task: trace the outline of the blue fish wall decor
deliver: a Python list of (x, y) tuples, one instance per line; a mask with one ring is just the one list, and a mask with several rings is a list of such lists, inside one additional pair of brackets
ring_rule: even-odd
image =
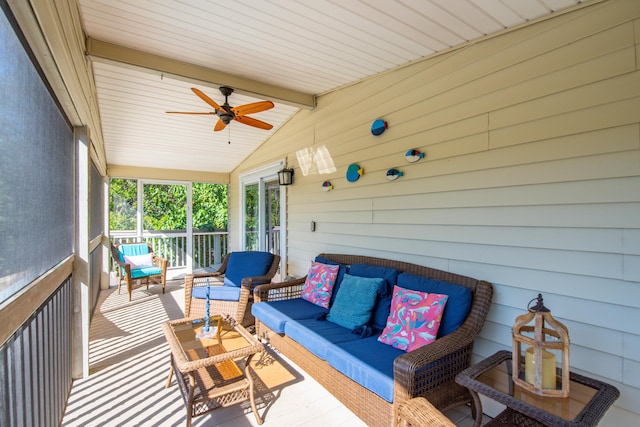
[(381, 135), (388, 127), (388, 126), (387, 122), (381, 119), (376, 119), (372, 124), (371, 129), (371, 133), (375, 136)]

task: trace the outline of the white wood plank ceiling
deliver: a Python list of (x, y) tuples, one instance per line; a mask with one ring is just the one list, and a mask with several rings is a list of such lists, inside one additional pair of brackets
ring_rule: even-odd
[[(88, 51), (93, 63), (108, 164), (228, 173), (301, 108), (309, 108), (313, 98), (368, 77), (468, 42), (577, 5), (581, 0), (239, 0), (231, 2), (215, 0), (78, 0), (84, 30), (90, 41)], [(211, 111), (210, 107), (192, 93), (190, 87), (198, 87), (221, 105), (225, 101), (218, 88), (221, 84), (236, 88), (228, 102), (233, 106), (269, 99), (274, 101), (276, 108), (251, 116), (274, 125), (270, 132), (234, 122), (223, 131), (213, 132), (217, 116), (166, 115), (164, 111)]]

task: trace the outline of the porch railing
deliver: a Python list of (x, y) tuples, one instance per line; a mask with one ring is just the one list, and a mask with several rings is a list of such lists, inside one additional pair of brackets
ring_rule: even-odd
[[(187, 268), (187, 233), (182, 231), (152, 231), (146, 232), (139, 238), (135, 231), (110, 231), (111, 243), (135, 242), (139, 241), (150, 243), (156, 254), (168, 259), (168, 268)], [(193, 232), (193, 265), (194, 269), (220, 264), (228, 251), (228, 232)]]

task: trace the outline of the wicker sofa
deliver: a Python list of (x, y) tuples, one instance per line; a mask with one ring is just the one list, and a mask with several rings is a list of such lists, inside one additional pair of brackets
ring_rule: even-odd
[[(424, 397), (440, 411), (445, 411), (455, 406), (472, 402), (468, 391), (455, 383), (455, 375), (470, 366), (474, 340), (484, 323), (491, 303), (493, 289), (490, 283), (410, 263), (366, 256), (331, 254), (320, 254), (315, 261), (339, 264), (344, 271), (356, 274), (356, 269), (371, 278), (378, 274), (389, 282), (396, 281), (399, 287), (404, 283), (421, 281), (463, 290), (470, 295), (468, 312), (456, 330), (438, 338), (432, 343), (407, 353), (377, 341), (380, 331), (373, 328), (373, 333), (364, 338), (337, 330), (341, 327), (321, 321), (321, 308), (300, 298), (306, 277), (285, 282), (260, 285), (254, 291), (255, 304), (252, 308), (258, 336), (280, 351), (315, 379), (366, 423), (371, 426), (393, 426), (398, 406), (416, 397)], [(386, 307), (382, 300), (377, 302), (372, 321), (388, 316), (390, 303)], [(443, 317), (447, 316), (448, 304)]]

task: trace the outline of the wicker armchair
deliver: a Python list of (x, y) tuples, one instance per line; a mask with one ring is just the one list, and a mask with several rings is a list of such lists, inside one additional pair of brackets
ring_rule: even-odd
[(426, 426), (433, 427), (455, 427), (456, 425), (449, 419), (445, 416), (428, 401), (424, 398), (418, 397), (409, 400), (398, 407), (396, 415), (395, 427), (422, 427)]
[[(254, 322), (243, 322), (247, 308), (253, 303), (253, 297), (252, 293), (255, 286), (262, 284), (269, 283), (278, 271), (280, 260), (279, 255), (272, 255), (271, 265), (261, 275), (249, 277), (242, 277), (241, 282), (239, 298), (235, 300), (210, 299), (210, 313), (226, 314), (232, 317), (237, 321), (245, 324)], [(205, 287), (208, 280), (211, 287), (219, 287), (224, 286), (225, 276), (229, 276), (232, 274), (229, 266), (233, 267), (231, 260), (235, 253), (231, 253), (226, 256), (218, 270), (212, 273), (206, 273), (190, 274), (185, 277), (185, 317), (204, 317), (206, 300), (201, 298), (197, 298), (193, 297), (194, 289)], [(250, 252), (246, 252), (243, 254), (250, 254)], [(255, 252), (259, 254), (265, 253)]]
[[(140, 280), (145, 282), (148, 289), (151, 280), (151, 284), (161, 284), (163, 294), (165, 291), (166, 281), (167, 259), (156, 256), (150, 244), (142, 243), (124, 243), (120, 244), (112, 244), (111, 249), (113, 261), (118, 265), (117, 271), (119, 276), (118, 285), (118, 293), (119, 295), (122, 282), (124, 279), (129, 297), (129, 301), (131, 301), (134, 280)], [(139, 266), (132, 266), (131, 262), (127, 262), (125, 257), (130, 256), (144, 256), (150, 254), (153, 265)]]

